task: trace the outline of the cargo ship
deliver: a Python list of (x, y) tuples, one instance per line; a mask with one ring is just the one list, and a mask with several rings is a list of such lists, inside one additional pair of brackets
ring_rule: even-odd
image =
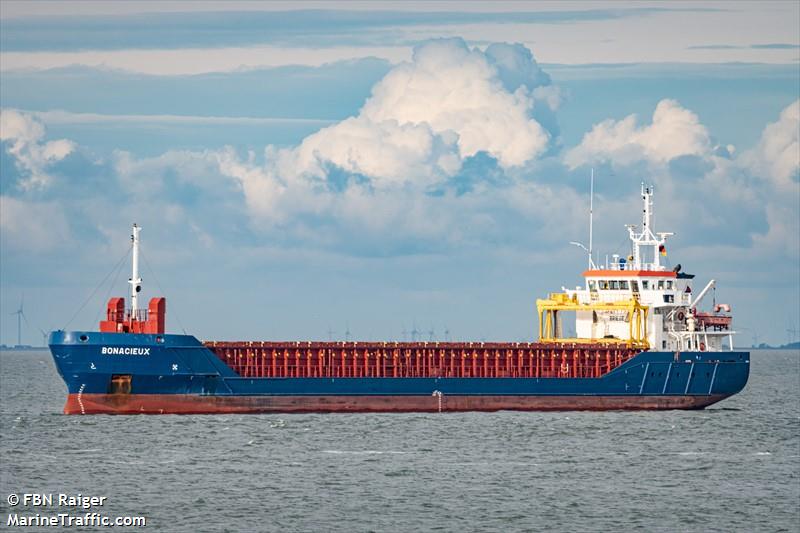
[(714, 302), (704, 311), (699, 307), (716, 283), (711, 279), (695, 297), (692, 286), (694, 276), (662, 264), (668, 233), (652, 231), (653, 188), (642, 186), (643, 214), (641, 224), (626, 226), (631, 243), (629, 256), (614, 255), (601, 266), (594, 264), (590, 234), (588, 251), (588, 268), (583, 274), (585, 284), (537, 299), (538, 342), (352, 342), (200, 341), (195, 336), (166, 333), (166, 299), (153, 297), (145, 309), (138, 304), (142, 283), (139, 273), (140, 226), (132, 225), (131, 308), (122, 297), (111, 298), (98, 331), (53, 331), (48, 342), (57, 369), (68, 387), (65, 414), (175, 414), (301, 412), (392, 412), (701, 409), (742, 391), (749, 377), (750, 353), (734, 350), (731, 306)]

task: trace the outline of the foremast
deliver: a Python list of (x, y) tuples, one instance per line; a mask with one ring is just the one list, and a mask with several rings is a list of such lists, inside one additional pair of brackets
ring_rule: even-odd
[(139, 270), (140, 248), (140, 237), (141, 227), (134, 223), (131, 236), (132, 254), (131, 277), (128, 281), (131, 287), (131, 307), (126, 310), (124, 297), (113, 297), (108, 301), (106, 319), (100, 322), (99, 327), (100, 332), (112, 333), (165, 334), (166, 301), (164, 297), (152, 297), (146, 309), (139, 309), (138, 298), (142, 288), (142, 281)]
[(131, 286), (131, 318), (138, 318), (139, 314), (138, 301), (138, 294), (141, 290), (142, 280), (139, 275), (139, 235), (141, 228), (135, 222), (132, 227), (131, 242), (132, 240), (132, 274), (129, 283)]

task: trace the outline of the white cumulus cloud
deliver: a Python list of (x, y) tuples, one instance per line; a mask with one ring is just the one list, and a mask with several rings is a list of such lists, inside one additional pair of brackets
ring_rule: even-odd
[(756, 147), (752, 150), (743, 155), (743, 159), (758, 176), (771, 182), (784, 190), (796, 187), (800, 173), (800, 100), (796, 100), (782, 111), (777, 121), (766, 126)]
[(3, 236), (5, 246), (30, 252), (40, 252), (55, 249), (70, 242), (69, 224), (62, 208), (57, 202), (32, 202), (0, 194), (0, 230)]
[(300, 176), (324, 179), (328, 177), (332, 165), (348, 173), (371, 177), (377, 187), (392, 183), (413, 182), (420, 184), (433, 183), (458, 171), (461, 165), (457, 147), (457, 136), (449, 130), (438, 135), (427, 122), (403, 122), (393, 119), (375, 121), (363, 116), (347, 119), (334, 126), (322, 130), (308, 137), (295, 149), (278, 152), (276, 171), (287, 180)]
[(762, 195), (769, 226), (767, 234), (754, 236), (756, 243), (768, 248), (772, 253), (779, 252), (785, 254), (795, 261), (800, 255), (800, 176), (800, 99), (784, 108), (776, 122), (768, 124), (764, 129), (756, 147), (742, 154), (739, 162), (740, 166), (754, 176), (753, 187), (758, 189)]
[(297, 213), (330, 214), (350, 212), (341, 204), (349, 199), (353, 212), (369, 211), (376, 221), (389, 204), (377, 201), (376, 196), (389, 191), (425, 191), (457, 175), (466, 160), (480, 153), (489, 154), (503, 170), (520, 167), (546, 153), (558, 135), (537, 119), (540, 115), (549, 119), (560, 102), (560, 95), (536, 63), (530, 51), (521, 45), (493, 44), (484, 51), (469, 48), (460, 38), (428, 41), (416, 48), (410, 61), (399, 64), (373, 87), (372, 93), (358, 114), (308, 136), (296, 147), (279, 149), (267, 146), (264, 163), (257, 163), (254, 154), (243, 160), (230, 149), (219, 155), (220, 171), (240, 183), (251, 212), (260, 218), (280, 222)]
[[(529, 53), (526, 58), (517, 47), (495, 44), (485, 53), (478, 50), (469, 50), (462, 41), (442, 40), (431, 42), (415, 50), (412, 62), (402, 64), (392, 70), (373, 89), (372, 96), (362, 108), (361, 117), (374, 123), (427, 124), (435, 134), (456, 133), (459, 154), (463, 159), (484, 150), (497, 159), (503, 167), (518, 166), (544, 152), (549, 140), (547, 132), (530, 114), (534, 106), (533, 89), (521, 82), (533, 79), (542, 84), (550, 80), (535, 80), (538, 70)], [(501, 74), (510, 70), (522, 78), (514, 90), (504, 84)]]
[(7, 151), (14, 157), (16, 166), (24, 176), (19, 185), (23, 190), (27, 190), (46, 187), (52, 179), (46, 170), (53, 164), (62, 160), (75, 150), (76, 146), (74, 142), (64, 139), (42, 142), (45, 135), (45, 128), (40, 122), (28, 114), (11, 109), (0, 111), (0, 141), (8, 144)]
[(635, 114), (618, 121), (609, 119), (595, 125), (583, 138), (581, 143), (566, 154), (565, 163), (572, 169), (584, 164), (608, 161), (623, 165), (642, 160), (664, 163), (674, 158), (685, 155), (704, 155), (709, 153), (713, 147), (708, 130), (699, 120), (696, 114), (680, 105), (676, 100), (664, 99), (659, 102), (653, 114), (651, 124), (639, 126)]
[[(756, 146), (735, 156), (733, 147), (720, 148), (714, 145), (708, 131), (695, 114), (672, 100), (662, 100), (656, 107), (651, 124), (639, 126), (633, 114), (619, 121), (607, 120), (595, 125), (583, 138), (582, 143), (565, 154), (564, 163), (572, 169), (585, 164), (609, 162), (616, 167), (618, 179), (629, 179), (633, 173), (642, 173), (640, 162), (647, 163), (647, 175), (635, 175), (637, 179), (655, 179), (662, 198), (670, 208), (664, 215), (681, 233), (693, 235), (719, 235), (741, 243), (749, 240), (749, 249), (762, 255), (796, 257), (800, 254), (800, 242), (797, 238), (800, 222), (800, 99), (789, 105), (780, 114), (778, 120), (765, 127)], [(682, 227), (686, 220), (692, 222), (689, 228)]]

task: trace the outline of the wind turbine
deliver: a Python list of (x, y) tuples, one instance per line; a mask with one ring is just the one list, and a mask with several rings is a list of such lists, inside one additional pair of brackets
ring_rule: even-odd
[(24, 318), (27, 324), (27, 319), (24, 314), (24, 294), (22, 295), (20, 306), (17, 311), (11, 313), (11, 315), (17, 315), (18, 323), (18, 340), (17, 345), (21, 347), (21, 323)]
[(444, 333), (445, 337), (445, 341), (447, 342), (450, 342), (450, 331), (448, 327), (446, 325), (445, 328)]
[(47, 340), (49, 335), (48, 332), (42, 329), (40, 329), (40, 331), (42, 335), (43, 341), (42, 346), (47, 347), (48, 345)]
[(433, 342), (435, 336), (435, 332), (433, 327), (432, 325), (429, 331), (428, 330), (429, 337), (429, 341), (432, 342)]
[(407, 331), (405, 326), (403, 323), (403, 328), (401, 333), (402, 335), (403, 342), (406, 342), (407, 340), (408, 331)]
[(347, 323), (346, 326), (345, 336), (345, 340), (346, 342), (349, 341), (349, 340), (351, 333), (349, 329), (349, 323)]
[(417, 340), (418, 335), (422, 332), (417, 329), (415, 322), (414, 321), (413, 327), (411, 332), (412, 338), (412, 342), (416, 342)]
[(337, 332), (333, 331), (329, 325), (327, 332), (328, 336), (328, 341), (331, 342), (334, 334)]
[(793, 343), (794, 342), (798, 332), (796, 328), (790, 328), (786, 330), (789, 335), (789, 344)]

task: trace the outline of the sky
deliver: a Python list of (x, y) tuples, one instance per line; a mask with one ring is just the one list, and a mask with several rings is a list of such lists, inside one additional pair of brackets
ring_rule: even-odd
[(0, 343), (17, 344), (17, 309), (24, 304), (23, 343), (38, 344), (50, 329), (95, 330), (109, 296), (128, 296), (130, 224), (142, 225), (143, 297), (167, 296), (167, 330), (190, 333), (204, 340), (410, 340), (414, 331), (420, 339), (526, 341), (536, 339), (535, 299), (581, 283), (587, 255), (569, 241), (588, 242), (589, 175), (595, 169), (594, 248), (601, 263), (607, 255), (630, 253), (625, 224), (640, 222), (640, 183), (655, 186), (655, 229), (670, 232), (667, 262), (695, 275), (697, 288), (716, 279), (715, 302), (732, 304), (738, 346), (764, 342), (779, 344), (800, 338), (800, 7), (797, 2), (130, 2), (4, 2), (0, 3)]

